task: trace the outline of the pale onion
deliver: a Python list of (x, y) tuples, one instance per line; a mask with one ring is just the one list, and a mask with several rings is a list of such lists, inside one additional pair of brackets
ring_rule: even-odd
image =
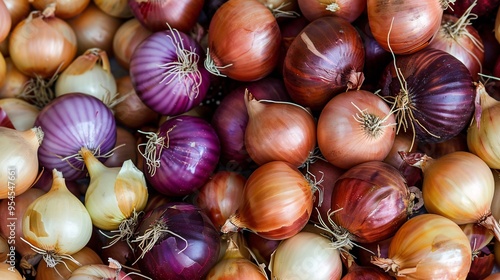
[(77, 39), (77, 44), (78, 48), (77, 53), (79, 55), (84, 53), (87, 49), (98, 48), (105, 51), (111, 55), (112, 51), (113, 36), (122, 23), (121, 19), (112, 16), (104, 12), (92, 3), (89, 4), (79, 15), (68, 20), (67, 19), (68, 24), (72, 27), (75, 32)]
[(244, 97), (245, 103), (248, 113), (248, 122), (246, 126), (244, 137), (244, 141), (246, 149), (249, 155), (254, 162), (260, 165), (273, 161), (281, 160), (289, 163), (294, 166), (299, 167), (303, 165), (313, 152), (316, 146), (316, 122), (311, 112), (305, 108), (295, 103), (266, 100), (258, 100), (246, 89)]
[(30, 13), (28, 17), (20, 22), (11, 32), (9, 39), (9, 52), (13, 62), (21, 72), (31, 77), (35, 77), (48, 78), (65, 69), (75, 57), (77, 49), (77, 43), (76, 36), (72, 28), (63, 20), (54, 16), (52, 6), (43, 11), (34, 11)]
[(53, 181), (51, 189), (45, 194), (41, 196), (31, 203), (25, 213), (22, 220), (23, 225), (24, 241), (28, 243), (36, 253), (41, 254), (49, 267), (54, 267), (59, 263), (69, 261), (74, 261), (71, 256), (85, 247), (89, 241), (93, 231), (91, 218), (83, 203), (67, 189), (62, 173), (54, 169), (53, 172)]
[[(16, 97), (22, 93), (25, 83), (29, 81), (30, 77), (23, 73), (19, 71), (12, 61), (11, 57), (5, 57), (6, 71), (5, 77), (3, 85), (1, 82), (0, 83), (0, 98)], [(0, 81), (2, 74), (1, 75), (2, 69), (1, 71), (2, 66), (0, 61)]]
[(403, 153), (402, 155), (408, 164), (421, 168), (423, 173), (423, 180), (422, 189), (424, 205), (428, 212), (441, 215), (451, 220), (460, 225), (470, 223), (477, 223), (485, 227), (493, 232), (496, 238), (500, 240), (500, 227), (498, 222), (491, 212), (491, 205), (495, 187), (494, 178), (492, 172), (485, 162), (475, 155), (469, 152), (457, 151), (445, 155), (439, 158), (434, 159), (424, 154), (417, 153), (407, 154)]
[(31, 10), (31, 6), (29, 2), (29, 0), (3, 0), (6, 6), (9, 11), (12, 21), (12, 23), (11, 28), (15, 27), (18, 23), (26, 17), (27, 17)]
[(434, 214), (423, 214), (410, 219), (400, 227), (392, 239), (389, 246), (388, 254), (388, 258), (372, 257), (372, 263), (382, 268), (397, 279), (466, 279), (468, 273), (471, 265), (472, 255), (471, 249), (468, 238), (456, 223), (442, 216)]
[(500, 169), (500, 146), (498, 142), (498, 135), (500, 135), (500, 102), (493, 98), (486, 90), (483, 84), (477, 82), (476, 87), (476, 108), (473, 120), (467, 131), (467, 145), (470, 151), (480, 157), (491, 168), (496, 169)]
[(37, 267), (37, 272), (35, 280), (64, 280), (70, 277), (72, 272), (79, 267), (84, 265), (97, 264), (101, 264), (103, 263), (100, 256), (92, 249), (89, 247), (85, 247), (71, 256), (71, 257), (79, 263), (77, 265), (75, 262), (59, 263), (54, 268), (49, 267), (45, 261), (41, 260)]
[(77, 57), (60, 75), (55, 84), (55, 91), (56, 97), (75, 92), (79, 92), (96, 97), (97, 98), (109, 106), (112, 102), (117, 92), (117, 84), (111, 69), (110, 63), (106, 52), (97, 48), (89, 49), (83, 54)]
[(6, 81), (7, 75), (7, 66), (6, 61), (3, 54), (0, 53), (0, 87), (2, 87)]
[(145, 176), (130, 160), (126, 160), (121, 167), (107, 167), (96, 158), (89, 149), (82, 148), (79, 153), (83, 158), (90, 177), (90, 183), (85, 195), (85, 205), (92, 219), (93, 225), (104, 230), (117, 230), (119, 239), (133, 234), (139, 213), (145, 208), (148, 197), (148, 193)]
[(20, 195), (32, 186), (38, 175), (38, 149), (43, 140), (43, 132), (40, 127), (35, 127), (28, 130), (22, 131), (4, 127), (0, 127), (0, 167), (0, 177), (2, 180), (0, 183), (0, 199), (12, 199), (16, 196)]
[(54, 3), (56, 4), (56, 8), (55, 13), (56, 16), (62, 19), (68, 19), (76, 16), (82, 12), (87, 6), (90, 2), (90, 0), (76, 0), (78, 1), (70, 0), (28, 0), (34, 8), (38, 10), (44, 10), (49, 4)]
[(119, 65), (125, 68), (125, 69), (129, 69), (130, 60), (135, 49), (145, 38), (146, 38), (153, 33), (143, 26), (136, 18), (132, 18), (121, 25), (116, 31), (113, 38), (113, 43), (112, 47), (114, 56)]
[(114, 17), (121, 18), (129, 18), (133, 17), (133, 15), (127, 0), (93, 0), (93, 3), (106, 13)]
[(301, 232), (281, 242), (271, 257), (269, 268), (271, 272), (271, 279), (287, 280), (291, 279), (304, 280), (308, 279), (313, 280), (337, 280), (341, 278), (342, 274), (342, 263), (339, 250), (331, 246), (330, 240), (316, 233), (308, 232)]
[(7, 37), (11, 29), (12, 24), (12, 20), (11, 15), (6, 5), (3, 1), (0, 1), (0, 42), (4, 41)]
[(13, 280), (25, 280), (25, 279), (17, 269), (17, 268), (6, 263), (0, 263), (0, 279)]
[(15, 98), (4, 98), (0, 100), (0, 108), (5, 112), (12, 123), (15, 129), (22, 131), (27, 130), (33, 127), (37, 117), (40, 111), (37, 107), (21, 99)]
[[(115, 280), (132, 280), (132, 278), (128, 275), (133, 274), (138, 274), (134, 272), (128, 273), (121, 270), (121, 266), (112, 264), (108, 265), (100, 264), (91, 264), (82, 266), (73, 271), (71, 275), (68, 280)], [(152, 279), (145, 277), (143, 278), (147, 279), (152, 280)]]

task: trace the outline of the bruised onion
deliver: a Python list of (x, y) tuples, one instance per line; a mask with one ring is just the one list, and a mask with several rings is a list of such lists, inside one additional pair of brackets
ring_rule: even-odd
[(309, 23), (295, 38), (286, 52), (283, 68), (283, 78), (287, 89), (292, 100), (305, 107), (310, 107), (313, 111), (321, 109), (334, 95), (347, 90), (359, 88), (364, 80), (363, 69), (365, 56), (363, 43), (356, 29), (347, 21), (338, 17), (323, 17)]

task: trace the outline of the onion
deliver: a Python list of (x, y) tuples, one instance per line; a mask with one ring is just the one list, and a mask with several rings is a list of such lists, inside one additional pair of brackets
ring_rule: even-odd
[[(469, 151), (467, 144), (467, 133), (461, 132), (456, 136), (443, 142), (434, 143), (430, 143), (420, 144), (418, 148), (420, 151), (433, 158), (438, 158), (449, 153), (457, 151)], [(400, 160), (402, 158), (399, 156)]]
[(419, 143), (443, 142), (459, 134), (470, 122), (474, 108), (474, 87), (470, 73), (463, 63), (450, 54), (440, 50), (427, 48), (413, 54), (399, 57), (387, 66), (380, 81), (381, 94), (391, 106), (395, 106), (396, 118), (398, 124), (397, 133), (402, 128), (413, 133)]
[(137, 94), (148, 107), (160, 114), (171, 116), (182, 114), (197, 106), (206, 96), (210, 83), (210, 75), (203, 67), (201, 63), (204, 55), (199, 44), (185, 33), (172, 29), (154, 33), (144, 40), (135, 50), (130, 61), (130, 76)]
[(272, 253), (274, 252), (281, 242), (281, 240), (271, 240), (260, 236), (250, 231), (245, 231), (243, 232), (246, 243), (246, 247), (252, 252), (256, 262), (266, 264), (268, 267)]
[(116, 265), (92, 264), (84, 265), (78, 268), (72, 272), (68, 280), (94, 280), (109, 279), (132, 280), (131, 276), (127, 273), (121, 270), (121, 267), (116, 268)]
[(44, 140), (39, 150), (39, 156), (40, 164), (44, 167), (50, 169), (56, 168), (62, 172), (67, 180), (69, 181), (84, 177), (86, 173), (83, 160), (78, 155), (78, 151), (83, 147), (93, 151), (102, 162), (114, 146), (116, 141), (116, 127), (115, 120), (110, 109), (105, 106), (104, 103), (96, 98), (86, 94), (80, 93), (71, 93), (56, 98), (41, 110), (36, 120), (35, 125), (40, 126), (44, 132)]
[(283, 69), (283, 76), (286, 87), (293, 101), (305, 107), (310, 107), (313, 111), (320, 110), (335, 94), (360, 87), (364, 78), (362, 71), (365, 57), (363, 43), (356, 29), (347, 21), (338, 17), (322, 17), (308, 24), (293, 41), (286, 54)]
[(39, 263), (37, 267), (37, 271), (36, 280), (65, 280), (69, 278), (74, 270), (80, 267), (85, 265), (96, 264), (102, 264), (102, 261), (100, 257), (95, 251), (88, 247), (84, 247), (79, 251), (72, 255), (71, 257), (79, 263), (77, 265), (75, 262), (61, 263), (57, 264), (56, 266), (52, 268), (48, 266), (46, 262), (43, 260)]
[(25, 277), (18, 271), (16, 267), (6, 263), (0, 263), (0, 276), (2, 279), (17, 280), (25, 280)]
[(420, 187), (422, 182), (422, 173), (420, 169), (416, 167), (411, 166), (402, 159), (399, 152), (403, 151), (410, 152), (417, 152), (417, 146), (411, 144), (413, 143), (412, 138), (408, 133), (401, 133), (396, 135), (394, 143), (387, 157), (383, 161), (397, 168), (406, 180), (408, 187), (415, 186)]
[(146, 147), (141, 153), (145, 160), (144, 170), (147, 166), (146, 179), (158, 192), (168, 195), (175, 196), (180, 196), (190, 194), (202, 187), (216, 167), (217, 165), (220, 153), (220, 146), (217, 134), (208, 122), (198, 117), (180, 115), (164, 122), (159, 128), (157, 133), (152, 132), (146, 133), (148, 140), (146, 143), (141, 143), (138, 147)]
[(0, 42), (4, 41), (7, 37), (10, 31), (11, 31), (12, 21), (11, 15), (8, 8), (5, 3), (1, 0), (0, 7)]
[(289, 238), (300, 232), (310, 218), (313, 204), (312, 198), (313, 190), (309, 182), (300, 172), (297, 168), (284, 161), (273, 161), (262, 165), (252, 172), (250, 176), (246, 181), (243, 193), (243, 201), (236, 213), (229, 218), (221, 229), (222, 233), (234, 232), (242, 228), (250, 230), (258, 234), (262, 237), (269, 239), (277, 240)]
[(68, 23), (54, 15), (53, 5), (42, 12), (38, 11), (31, 12), (29, 16), (20, 22), (12, 31), (9, 38), (9, 51), (12, 61), (21, 72), (31, 77), (35, 77), (48, 78), (65, 69), (75, 57), (77, 49), (77, 41), (75, 33)]
[(445, 11), (458, 17), (460, 17), (467, 12), (467, 11), (474, 3), (478, 3), (474, 7), (471, 12), (475, 14), (479, 17), (484, 18), (494, 17), (494, 13), (499, 6), (500, 2), (499, 0), (456, 0), (452, 6), (451, 6)]
[(398, 279), (465, 279), (470, 268), (472, 256), (469, 241), (459, 226), (450, 220), (442, 216), (434, 214), (422, 214), (407, 221), (396, 233), (390, 244), (388, 254), (388, 258), (373, 257), (372, 263), (382, 268)]
[(352, 256), (348, 254), (347, 259), (344, 263), (349, 262), (348, 266), (347, 271), (341, 279), (344, 280), (390, 280), (394, 278), (389, 275), (382, 270), (378, 268), (371, 266), (361, 266), (355, 263)]
[(421, 168), (423, 172), (424, 177), (422, 189), (424, 204), (428, 212), (438, 214), (448, 218), (458, 224), (477, 223), (492, 231), (497, 239), (500, 239), (500, 227), (496, 218), (491, 215), (491, 205), (493, 197), (495, 185), (493, 175), (490, 169), (485, 162), (475, 155), (469, 152), (457, 151), (443, 156), (437, 159), (432, 158), (420, 153), (416, 153), (408, 154), (402, 153), (402, 157), (410, 164)]
[(140, 23), (136, 18), (132, 18), (121, 24), (114, 34), (113, 39), (112, 52), (115, 58), (119, 65), (126, 69), (129, 69), (129, 66), (132, 55), (138, 45), (145, 39), (153, 33), (140, 24)]
[(128, 160), (131, 160), (133, 164), (137, 166), (138, 153), (136, 145), (137, 140), (133, 134), (128, 130), (122, 127), (116, 126), (116, 132), (117, 138), (113, 154), (105, 160), (104, 164), (108, 167), (121, 167), (124, 162)]
[(244, 136), (245, 146), (250, 156), (254, 162), (260, 165), (273, 161), (285, 161), (296, 167), (303, 165), (313, 152), (316, 145), (316, 123), (310, 111), (303, 107), (293, 103), (260, 100), (256, 100), (250, 92), (246, 91), (244, 98), (249, 117)]
[(68, 20), (68, 24), (72, 27), (76, 34), (78, 50), (77, 53), (82, 54), (87, 50), (93, 48), (97, 48), (111, 54), (113, 50), (113, 38), (116, 32), (122, 24), (122, 20), (106, 13), (94, 5), (94, 1), (75, 17)]
[(137, 261), (142, 273), (146, 274), (154, 279), (187, 279), (191, 280), (202, 279), (217, 262), (220, 246), (220, 238), (218, 232), (202, 210), (191, 204), (178, 202), (164, 204), (145, 214), (136, 230), (137, 238), (133, 242), (138, 242), (136, 252), (139, 257)]
[(278, 61), (281, 38), (279, 26), (272, 12), (257, 0), (234, 0), (223, 3), (215, 13), (210, 23), (208, 37), (208, 46), (207, 57), (205, 61), (205, 66), (212, 74), (226, 76), (237, 81), (253, 81), (261, 79), (271, 73), (277, 64)]
[(0, 262), (4, 263), (8, 261), (10, 261), (11, 255), (15, 267), (15, 252), (10, 252), (10, 247), (8, 243), (7, 239), (0, 235)]
[(375, 39), (385, 50), (393, 52), (396, 54), (408, 54), (413, 53), (426, 47), (433, 38), (440, 27), (442, 15), (452, 1), (448, 0), (432, 0), (422, 1), (418, 0), (398, 1), (372, 0), (367, 0), (367, 12), (370, 28)]
[(358, 18), (365, 10), (366, 6), (366, 0), (347, 1), (339, 0), (298, 0), (298, 4), (303, 15), (306, 18), (310, 21), (313, 21), (321, 17), (328, 16), (337, 16), (342, 18), (350, 22), (352, 22)]
[(161, 0), (145, 0), (129, 0), (128, 3), (131, 10), (136, 19), (140, 21), (142, 25), (152, 32), (167, 30), (170, 26), (173, 28), (186, 33), (190, 31), (194, 26), (203, 7), (204, 0), (175, 1)]
[(34, 8), (38, 10), (43, 10), (51, 4), (55, 3), (56, 7), (55, 12), (55, 16), (56, 16), (62, 19), (67, 19), (72, 18), (78, 15), (84, 11), (91, 1), (89, 0), (80, 0), (76, 1), (60, 0), (52, 1), (54, 0), (28, 0)]
[(318, 234), (307, 232), (301, 232), (283, 241), (272, 255), (271, 262), (269, 268), (271, 271), (271, 279), (313, 279), (320, 280), (324, 279), (333, 280), (337, 280), (341, 278), (342, 274), (342, 263), (340, 257), (340, 253), (338, 249), (333, 248), (328, 239)]
[(0, 107), (6, 114), (13, 125), (14, 128), (21, 131), (27, 130), (33, 127), (36, 119), (40, 111), (34, 106), (23, 100), (15, 98), (5, 98), (0, 100)]
[(318, 137), (318, 146), (322, 154), (330, 163), (343, 169), (347, 169), (361, 163), (374, 160), (383, 160), (389, 153), (393, 145), (396, 136), (395, 121), (394, 115), (391, 109), (382, 98), (370, 92), (362, 90), (355, 90), (338, 94), (331, 99), (324, 107), (319, 116), (317, 131)]
[(19, 22), (28, 16), (31, 10), (31, 5), (29, 1), (30, 0), (3, 0), (4, 3), (8, 10), (9, 11), (12, 22), (11, 28), (15, 27)]
[(26, 75), (19, 71), (12, 61), (11, 57), (5, 57), (5, 64), (6, 68), (5, 77), (2, 85), (1, 79), (2, 73), (1, 75), (2, 70), (1, 61), (0, 57), (0, 98), (12, 98), (17, 96), (22, 93), (24, 85), (30, 78)]
[(478, 73), (483, 73), (484, 53), (484, 48), (481, 37), (476, 29), (472, 25), (472, 21), (477, 19), (477, 15), (471, 13), (471, 11), (475, 5), (475, 2), (460, 18), (447, 14), (443, 15), (440, 28), (431, 42), (430, 41), (429, 47), (443, 50), (453, 55), (466, 65), (470, 72), (474, 80), (478, 80)]
[(495, 261), (494, 255), (489, 253), (488, 254), (481, 252), (478, 256), (473, 256), (473, 260), (472, 261), (470, 270), (468, 274), (467, 279), (487, 279), (487, 277), (493, 273), (493, 272)]
[(265, 5), (269, 9), (270, 9), (279, 22), (283, 22), (283, 23), (287, 22), (287, 19), (300, 17), (299, 9), (298, 5), (297, 0), (257, 0)]
[(132, 11), (131, 11), (127, 0), (93, 0), (93, 3), (103, 11), (108, 14), (114, 17), (121, 18), (128, 18), (133, 17)]

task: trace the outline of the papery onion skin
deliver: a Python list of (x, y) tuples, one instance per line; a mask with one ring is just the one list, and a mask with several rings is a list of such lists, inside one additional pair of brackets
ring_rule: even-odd
[(255, 169), (249, 177), (246, 182), (243, 194), (243, 201), (236, 213), (229, 218), (221, 229), (221, 232), (226, 233), (230, 231), (236, 231), (240, 228), (245, 228), (254, 232), (262, 237), (273, 240), (280, 240), (288, 238), (298, 233), (307, 223), (311, 215), (313, 203), (312, 198), (312, 187), (307, 180), (297, 168), (284, 161), (273, 161), (264, 164)]
[(320, 110), (335, 94), (351, 89), (356, 89), (362, 84), (364, 77), (362, 72), (365, 56), (363, 43), (356, 29), (346, 20), (336, 17), (322, 17), (308, 24), (293, 41), (287, 51), (283, 67), (283, 76), (286, 88), (293, 101), (314, 111)]
[(392, 270), (390, 274), (395, 276), (397, 280), (408, 279), (465, 279), (469, 271), (472, 258), (471, 248), (468, 239), (456, 223), (442, 216), (434, 214), (423, 214), (408, 220), (396, 233), (390, 243), (388, 254), (388, 258), (382, 259), (382, 265), (380, 265), (380, 258), (375, 257), (371, 262), (385, 269)]
[(182, 114), (199, 105), (206, 95), (210, 84), (210, 74), (203, 66), (204, 53), (199, 44), (185, 33), (174, 30), (168, 30), (154, 33), (144, 40), (135, 50), (131, 58), (129, 73), (137, 94), (146, 105), (159, 114), (171, 116)]
[[(40, 147), (39, 152), (39, 158), (41, 166), (50, 169), (56, 168), (64, 174), (65, 179), (69, 181), (84, 177), (86, 173), (83, 161), (77, 159), (73, 155), (77, 155), (80, 148), (85, 147), (94, 151), (98, 149), (101, 156), (111, 151), (115, 144), (116, 140), (116, 123), (111, 111), (103, 102), (92, 96), (81, 93), (68, 93), (53, 100), (41, 110), (34, 124), (43, 128), (44, 134), (44, 141)], [(69, 156), (73, 156), (65, 161), (61, 159)], [(98, 158), (104, 162), (103, 157)]]
[(392, 106), (394, 97), (401, 102), (406, 99), (408, 104), (399, 103), (396, 107), (396, 120), (399, 126), (405, 127), (403, 117), (408, 121), (406, 129), (415, 134), (417, 142), (428, 143), (445, 141), (455, 136), (465, 129), (470, 122), (474, 108), (474, 99), (475, 93), (473, 81), (470, 73), (464, 64), (450, 54), (440, 50), (427, 48), (414, 54), (396, 57), (396, 67), (400, 69), (403, 77), (407, 85), (406, 89), (402, 89), (396, 73), (394, 63), (390, 63), (384, 71), (378, 86), (381, 90), (380, 94), (386, 98)]
[[(169, 231), (176, 234), (164, 233), (152, 249), (145, 254), (143, 258), (139, 259), (138, 264), (142, 273), (156, 279), (182, 279), (189, 280), (202, 279), (217, 261), (220, 247), (220, 236), (210, 220), (201, 209), (191, 204), (179, 202), (173, 202), (160, 206), (149, 212), (142, 218), (136, 232), (139, 237), (149, 228), (153, 226), (158, 222), (164, 223)], [(138, 248), (136, 253), (141, 254), (140, 248)]]
[[(219, 7), (212, 18), (209, 28), (207, 58), (213, 59), (213, 64), (217, 67), (221, 74), (238, 81), (253, 81), (258, 80), (266, 76), (272, 72), (278, 61), (281, 38), (279, 26), (274, 16), (269, 9), (256, 0), (234, 0), (226, 2)], [(209, 61), (205, 61), (206, 66)]]
[(181, 115), (168, 120), (161, 125), (158, 131), (158, 137), (165, 137), (164, 144), (161, 153), (157, 155), (160, 159), (160, 165), (153, 173), (151, 169), (147, 169), (148, 162), (145, 160), (144, 170), (148, 170), (145, 174), (148, 182), (159, 192), (166, 195), (175, 196), (181, 196), (189, 194), (202, 187), (216, 167), (220, 156), (220, 145), (217, 134), (207, 121), (198, 117)]
[(405, 180), (396, 168), (390, 165), (380, 161), (370, 161), (355, 166), (349, 169), (340, 176), (336, 181), (332, 192), (331, 205), (332, 211), (336, 211), (332, 216), (333, 221), (339, 226), (345, 228), (349, 233), (349, 239), (355, 242), (364, 243), (371, 243), (380, 241), (391, 237), (407, 219), (411, 209), (409, 209), (411, 203), (410, 194)]
[(441, 1), (435, 0), (423, 1), (417, 0), (397, 1), (375, 0), (367, 0), (367, 12), (370, 28), (374, 37), (377, 41), (385, 50), (394, 52), (396, 54), (408, 54), (413, 53), (426, 47), (432, 39), (439, 28), (444, 10)]

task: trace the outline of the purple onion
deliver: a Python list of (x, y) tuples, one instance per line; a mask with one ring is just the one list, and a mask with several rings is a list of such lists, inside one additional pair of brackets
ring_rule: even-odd
[(203, 186), (217, 166), (220, 154), (220, 145), (218, 137), (215, 131), (208, 122), (199, 117), (183, 115), (166, 120), (159, 128), (157, 133), (148, 133), (149, 142), (140, 144), (141, 152), (145, 158), (144, 163), (144, 167), (146, 178), (151, 185), (159, 192), (165, 195), (174, 196), (181, 196), (193, 193), (196, 190)]
[(81, 93), (69, 93), (56, 98), (44, 107), (40, 112), (35, 122), (35, 126), (40, 126), (44, 133), (44, 140), (38, 151), (38, 155), (41, 166), (49, 170), (56, 169), (63, 173), (64, 178), (69, 181), (84, 177), (86, 174), (86, 168), (84, 162), (78, 155), (79, 150), (83, 147), (95, 152), (96, 157), (102, 161), (106, 160), (104, 156), (113, 149), (116, 141), (116, 126), (115, 119), (111, 110), (100, 100), (92, 96)]
[(395, 109), (398, 125), (406, 125), (410, 132), (414, 132), (417, 140), (421, 143), (430, 143), (443, 142), (456, 136), (469, 125), (474, 109), (475, 88), (472, 77), (467, 67), (459, 60), (449, 53), (437, 49), (427, 48), (409, 55), (396, 57), (396, 67), (400, 69), (402, 76), (406, 82), (406, 90), (402, 90), (401, 86), (403, 83), (399, 80), (392, 61), (385, 69), (380, 80), (379, 87), (383, 96), (392, 104), (396, 103)]
[(210, 73), (203, 67), (204, 54), (199, 44), (193, 39), (184, 33), (174, 29), (156, 32), (152, 34), (137, 47), (131, 58), (129, 71), (133, 86), (143, 103), (159, 114), (171, 116), (182, 114), (199, 105), (206, 95), (210, 84)]
[(244, 100), (244, 94), (246, 89), (258, 100), (264, 99), (278, 101), (291, 101), (289, 97), (282, 79), (270, 77), (266, 77), (260, 80), (242, 85), (236, 88), (223, 98), (220, 104), (215, 111), (211, 122), (218, 135), (221, 142), (221, 162), (226, 164), (226, 169), (237, 171), (247, 168), (252, 162), (244, 144), (244, 134), (249, 119), (248, 114)]
[[(180, 202), (172, 202), (160, 206), (146, 213), (137, 227), (136, 234), (139, 238), (147, 239), (148, 244), (154, 245), (148, 250), (142, 250), (147, 243), (136, 247), (136, 254), (139, 258), (138, 263), (141, 272), (153, 279), (182, 279), (191, 280), (202, 279), (215, 264), (218, 259), (220, 247), (220, 236), (218, 231), (203, 211), (192, 204)], [(157, 239), (146, 237), (153, 237), (154, 232), (160, 233)], [(139, 241), (135, 244), (141, 245)]]

